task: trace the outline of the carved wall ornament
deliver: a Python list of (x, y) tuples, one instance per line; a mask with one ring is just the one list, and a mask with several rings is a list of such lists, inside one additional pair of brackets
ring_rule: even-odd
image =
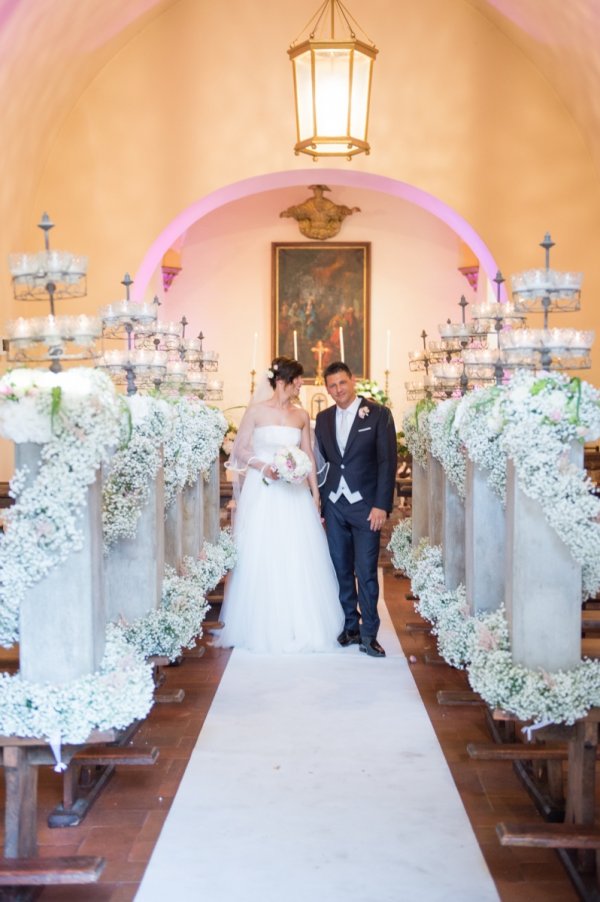
[(336, 204), (329, 199), (323, 196), (324, 192), (332, 190), (327, 185), (311, 185), (308, 189), (313, 191), (313, 195), (300, 204), (290, 207), (280, 213), (280, 217), (287, 218), (293, 218), (298, 222), (299, 230), (303, 236), (317, 240), (324, 240), (334, 237), (339, 233), (343, 220), (348, 216), (360, 211), (360, 208)]

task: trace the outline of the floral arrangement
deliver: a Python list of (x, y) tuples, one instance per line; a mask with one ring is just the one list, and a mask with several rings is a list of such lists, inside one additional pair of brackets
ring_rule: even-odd
[(114, 448), (128, 438), (129, 422), (121, 396), (117, 395), (110, 379), (102, 372), (87, 368), (77, 368), (56, 374), (46, 371), (23, 369), (10, 371), (0, 379), (0, 434), (17, 442), (40, 443), (40, 462), (37, 472), (31, 473), (23, 467), (14, 474), (10, 490), (16, 502), (5, 514), (6, 532), (0, 538), (0, 644), (10, 648), (18, 639), (18, 611), (26, 591), (82, 545), (82, 534), (77, 515), (86, 502), (88, 485), (92, 483), (101, 464), (109, 458)]
[(511, 654), (507, 622), (503, 611), (496, 611), (476, 626), (468, 674), (471, 687), (481, 695), (489, 705), (511, 711), (520, 719), (525, 721), (532, 720), (537, 724), (563, 723), (572, 724), (577, 720), (586, 716), (590, 708), (600, 706), (600, 662), (584, 659), (578, 667), (571, 670), (550, 673), (540, 670), (534, 671), (513, 662)]
[(94, 729), (102, 730), (123, 728), (135, 720), (144, 718), (151, 708), (154, 688), (151, 669), (140, 654), (126, 642), (121, 630), (111, 623), (107, 629), (105, 652), (99, 671), (61, 685), (37, 684), (25, 682), (19, 675), (0, 674), (0, 734), (27, 737), (45, 737), (51, 741), (56, 757), (60, 759), (59, 745), (83, 743)]
[(273, 469), (278, 473), (280, 479), (286, 483), (295, 484), (301, 484), (311, 472), (312, 468), (311, 462), (307, 454), (296, 446), (291, 446), (279, 449), (275, 452), (272, 465)]
[(121, 624), (125, 639), (144, 657), (155, 655), (165, 656), (172, 660), (176, 659), (184, 648), (192, 647), (196, 639), (202, 636), (202, 623), (209, 608), (206, 596), (235, 564), (236, 552), (232, 537), (228, 530), (222, 530), (217, 544), (205, 543), (199, 561), (189, 557), (184, 557), (182, 574), (178, 575), (173, 568), (166, 567), (161, 606), (155, 610), (130, 624)]
[(221, 445), (221, 451), (228, 457), (230, 456), (237, 435), (238, 429), (237, 425), (228, 420), (228, 427)]
[(504, 425), (500, 440), (505, 454), (513, 460), (523, 493), (539, 503), (548, 522), (569, 549), (574, 558), (582, 567), (583, 591), (584, 599), (594, 595), (600, 590), (600, 499), (592, 494), (593, 483), (581, 467), (570, 460), (570, 446), (574, 443), (582, 444), (600, 436), (600, 392), (588, 383), (559, 373), (538, 375), (525, 371), (518, 371), (503, 392), (501, 409)]
[(437, 635), (439, 652), (451, 666), (466, 668), (470, 685), (491, 706), (510, 711), (523, 721), (533, 721), (537, 724), (562, 723), (571, 724), (588, 713), (591, 708), (600, 705), (600, 661), (585, 660), (575, 669), (550, 673), (540, 670), (531, 670), (513, 662), (510, 649), (508, 626), (503, 609), (475, 616), (470, 615), (462, 585), (453, 591), (447, 590), (444, 583), (441, 549), (422, 540), (415, 550), (411, 543), (412, 523), (406, 518), (394, 529), (388, 548), (392, 554), (393, 564), (410, 578), (413, 592), (418, 598), (416, 608), (421, 615), (432, 623), (432, 632)]
[(455, 486), (460, 497), (464, 500), (466, 496), (466, 459), (464, 446), (458, 432), (455, 427), (455, 414), (461, 399), (451, 398), (438, 404), (429, 414), (428, 421), (431, 454), (441, 462), (448, 480)]
[(506, 463), (507, 459), (503, 444), (500, 440), (504, 423), (502, 411), (502, 400), (504, 389), (495, 385), (467, 393), (460, 401), (456, 410), (454, 424), (470, 459), (487, 473), (488, 482), (492, 490), (504, 504), (506, 495)]
[(406, 445), (414, 461), (425, 467), (427, 462), (427, 456), (430, 450), (430, 438), (428, 426), (429, 417), (436, 404), (432, 399), (423, 399), (411, 410), (407, 411), (403, 419), (403, 429)]
[(365, 379), (361, 380), (356, 380), (355, 387), (357, 396), (374, 401), (384, 406), (391, 407), (391, 401), (389, 396), (379, 386), (375, 381)]
[(135, 538), (138, 521), (142, 510), (149, 498), (151, 486), (162, 464), (162, 447), (166, 432), (168, 409), (166, 402), (147, 396), (136, 394), (126, 399), (131, 417), (132, 427), (131, 436), (127, 445), (117, 451), (108, 464), (103, 487), (103, 498), (102, 521), (105, 552), (120, 538)]
[(217, 457), (227, 429), (227, 420), (219, 410), (210, 407), (200, 400), (192, 396), (182, 396), (168, 399), (170, 414), (167, 419), (166, 439), (164, 451), (165, 487), (165, 506), (168, 507), (174, 500), (178, 491), (197, 480), (201, 472), (207, 478), (211, 465)]
[(411, 456), (410, 452), (405, 439), (405, 435), (403, 429), (397, 432), (396, 442), (397, 440), (397, 452), (399, 458), (407, 458)]

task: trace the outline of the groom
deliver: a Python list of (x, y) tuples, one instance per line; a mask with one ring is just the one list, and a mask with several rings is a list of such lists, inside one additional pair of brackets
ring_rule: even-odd
[(341, 604), (345, 615), (345, 627), (338, 639), (340, 645), (360, 644), (360, 650), (371, 656), (384, 657), (386, 653), (376, 639), (380, 622), (377, 612), (379, 586), (377, 571), (381, 528), (392, 508), (397, 465), (397, 449), (395, 428), (390, 409), (356, 395), (355, 381), (348, 366), (342, 362), (332, 362), (324, 371), (325, 386), (335, 404), (317, 415), (315, 431), (319, 452), (326, 463), (319, 475), (322, 511), (325, 522), (329, 549), (339, 583)]

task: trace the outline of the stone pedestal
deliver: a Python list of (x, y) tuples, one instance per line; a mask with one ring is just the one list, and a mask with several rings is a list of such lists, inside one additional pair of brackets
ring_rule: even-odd
[[(86, 504), (77, 517), (77, 525), (83, 533), (83, 548), (70, 554), (66, 561), (53, 568), (46, 577), (29, 589), (20, 610), (20, 672), (23, 680), (60, 684), (80, 677), (97, 670), (104, 653), (106, 625), (104, 593), (102, 529), (101, 513), (102, 495), (101, 475), (98, 470), (94, 483), (88, 487)], [(32, 478), (36, 474), (40, 457), (41, 445), (30, 443), (16, 444), (16, 467), (28, 466)]]
[(417, 546), (421, 539), (429, 536), (429, 489), (428, 472), (427, 468), (413, 460), (412, 469), (412, 542), (413, 546)]
[(445, 480), (443, 468), (440, 462), (429, 453), (427, 466), (428, 474), (428, 529), (429, 541), (431, 545), (441, 545), (443, 538), (443, 515), (444, 493), (444, 480)]
[(208, 480), (204, 480), (204, 540), (213, 543), (217, 543), (220, 532), (220, 490), (219, 459), (217, 457), (211, 466)]
[(105, 558), (107, 619), (117, 622), (121, 617), (130, 623), (157, 608), (161, 600), (165, 558), (164, 497), (164, 475), (161, 467), (151, 487), (149, 500), (142, 510), (138, 520), (135, 539), (124, 538), (114, 544)]
[(488, 472), (467, 459), (465, 526), (466, 597), (472, 613), (495, 611), (505, 602), (505, 561), (506, 527), (505, 512), (500, 500), (490, 487), (488, 481)]
[(456, 488), (444, 473), (444, 494), (442, 518), (442, 555), (444, 571), (444, 581), (447, 588), (452, 591), (465, 582), (465, 505)]
[(202, 548), (204, 527), (204, 501), (203, 480), (201, 475), (193, 485), (185, 487), (182, 498), (183, 506), (183, 524), (182, 547), (183, 555), (197, 559)]
[[(581, 657), (581, 595), (582, 583), (581, 568), (574, 560), (566, 546), (547, 522), (538, 503), (528, 498), (519, 485), (513, 465), (509, 460), (507, 475), (507, 570), (506, 603), (512, 649), (513, 661), (531, 668), (540, 668), (550, 671), (573, 668), (579, 664)], [(572, 459), (582, 463), (583, 449), (578, 445), (573, 448)]]
[(173, 500), (165, 512), (164, 527), (164, 543), (165, 563), (180, 573), (182, 568), (183, 548), (183, 504), (182, 491), (178, 490)]

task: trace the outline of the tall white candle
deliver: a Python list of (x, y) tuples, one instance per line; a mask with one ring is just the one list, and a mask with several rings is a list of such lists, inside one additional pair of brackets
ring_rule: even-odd
[(388, 372), (390, 369), (390, 362), (391, 340), (391, 331), (388, 329), (386, 333), (386, 364), (385, 368)]
[(294, 359), (298, 361), (298, 349), (297, 332), (295, 329), (293, 332), (293, 341)]
[(345, 351), (344, 344), (343, 327), (339, 326), (339, 333), (340, 355), (341, 362), (345, 362)]
[(252, 367), (252, 371), (256, 371), (257, 359), (257, 352), (258, 334), (256, 331), (254, 334), (253, 346)]

